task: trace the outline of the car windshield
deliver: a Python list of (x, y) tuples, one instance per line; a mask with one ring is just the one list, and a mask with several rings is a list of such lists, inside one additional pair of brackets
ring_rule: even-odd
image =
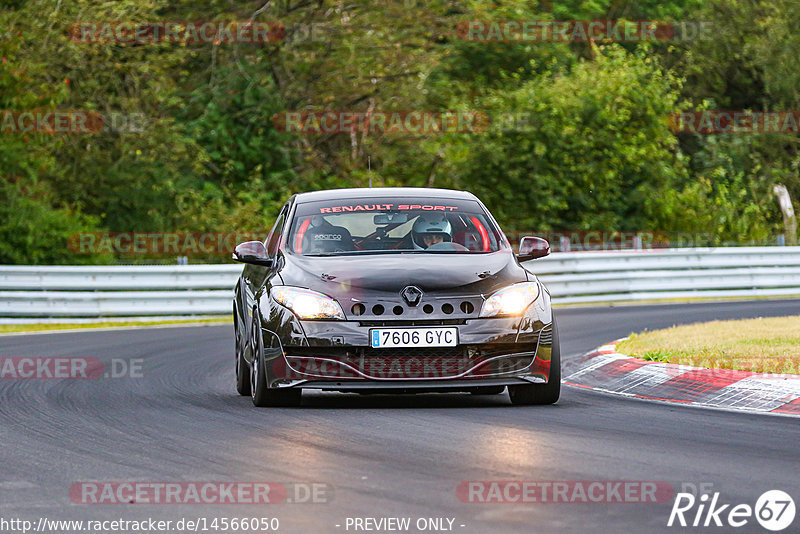
[(479, 203), (470, 200), (402, 198), (383, 198), (378, 200), (364, 199), (341, 200), (301, 203), (297, 207), (288, 238), (286, 249), (297, 254), (308, 256), (346, 255), (351, 254), (432, 253), (465, 254), (495, 252), (501, 249), (510, 248), (503, 234), (496, 228)]

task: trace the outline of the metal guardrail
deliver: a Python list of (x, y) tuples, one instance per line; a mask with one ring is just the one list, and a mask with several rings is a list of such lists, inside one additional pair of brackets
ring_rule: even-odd
[(238, 264), (224, 265), (122, 266), (68, 266), (64, 267), (0, 266), (0, 317), (84, 317), (159, 316), (229, 314), (232, 309), (232, 289), (243, 267)]
[(555, 303), (577, 303), (720, 297), (800, 295), (800, 247), (734, 247), (730, 248), (679, 249), (601, 252), (555, 253), (548, 257), (525, 263), (526, 268), (537, 274), (550, 290)]
[[(526, 262), (525, 266), (540, 277), (550, 290), (556, 303), (571, 303), (716, 297), (800, 295), (800, 247), (743, 247), (729, 248), (557, 253), (545, 258)], [(242, 268), (239, 264), (224, 265), (126, 266), (71, 267), (0, 266), (0, 318), (177, 316), (188, 315), (229, 314), (231, 309), (232, 289)]]

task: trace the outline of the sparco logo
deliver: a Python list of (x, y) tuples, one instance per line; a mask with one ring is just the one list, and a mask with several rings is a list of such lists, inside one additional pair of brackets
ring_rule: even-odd
[(780, 490), (771, 490), (762, 494), (757, 500), (754, 507), (747, 504), (740, 504), (733, 506), (729, 504), (719, 504), (720, 493), (716, 492), (712, 495), (704, 494), (697, 498), (690, 493), (678, 493), (675, 500), (667, 525), (672, 527), (675, 522), (682, 527), (690, 526), (695, 527), (722, 526), (726, 523), (732, 527), (740, 527), (746, 525), (753, 516), (763, 528), (775, 532), (783, 530), (792, 524), (795, 517), (795, 504), (791, 496)]
[(314, 236), (314, 240), (339, 241), (343, 240), (341, 234), (318, 234)]

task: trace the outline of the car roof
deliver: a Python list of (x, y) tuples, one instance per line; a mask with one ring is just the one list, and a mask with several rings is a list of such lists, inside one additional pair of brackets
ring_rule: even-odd
[(373, 188), (349, 188), (325, 190), (296, 194), (296, 203), (303, 203), (315, 201), (348, 199), (367, 198), (410, 197), (424, 197), (446, 199), (478, 200), (471, 192), (433, 188), (396, 187), (377, 187)]

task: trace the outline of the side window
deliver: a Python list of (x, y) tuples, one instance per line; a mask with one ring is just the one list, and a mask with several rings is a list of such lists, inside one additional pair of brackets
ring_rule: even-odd
[(265, 243), (269, 256), (272, 257), (276, 254), (280, 245), (280, 241), (288, 210), (288, 206), (285, 206), (279, 215)]

